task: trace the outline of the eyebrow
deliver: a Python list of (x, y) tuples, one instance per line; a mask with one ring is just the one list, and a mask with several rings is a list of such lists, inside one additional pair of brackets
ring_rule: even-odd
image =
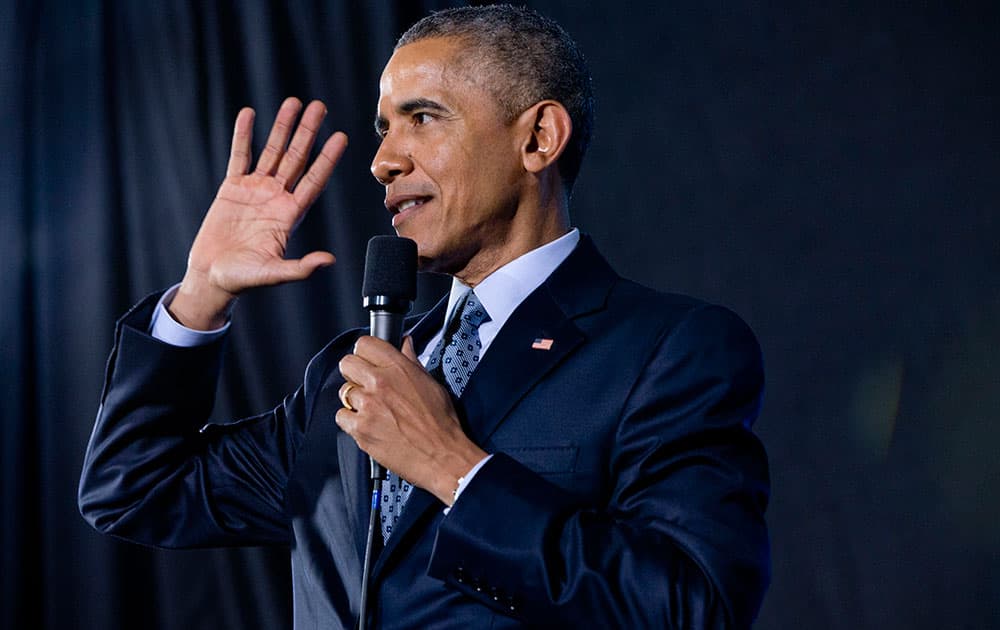
[[(450, 110), (443, 105), (430, 99), (424, 98), (415, 98), (403, 102), (397, 107), (398, 114), (407, 115), (420, 110), (428, 110), (442, 114), (450, 114)], [(388, 130), (389, 124), (388, 119), (382, 116), (376, 116), (374, 123), (375, 132), (380, 136)]]

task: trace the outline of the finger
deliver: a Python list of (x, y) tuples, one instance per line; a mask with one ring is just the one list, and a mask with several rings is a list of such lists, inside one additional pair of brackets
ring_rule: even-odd
[(344, 408), (356, 412), (358, 408), (354, 404), (354, 399), (350, 396), (360, 390), (360, 386), (357, 384), (347, 380), (341, 387), (338, 392), (338, 396)]
[(354, 354), (364, 359), (373, 365), (378, 366), (387, 366), (400, 362), (400, 351), (396, 349), (393, 345), (381, 339), (370, 336), (361, 336), (355, 344)]
[[(367, 453), (380, 442), (379, 438), (371, 433), (371, 425), (362, 413), (358, 412), (352, 412), (342, 406), (335, 414), (335, 420), (338, 426), (346, 433), (352, 437), (359, 448)], [(360, 403), (353, 403), (356, 407)]]
[(239, 112), (235, 123), (230, 156), (227, 168), (226, 176), (244, 175), (248, 171), (251, 159), (251, 146), (253, 126), (255, 115), (253, 108), (245, 107)]
[(307, 278), (318, 269), (334, 264), (336, 260), (332, 253), (324, 251), (314, 251), (299, 259), (285, 259), (272, 261), (268, 266), (268, 279), (267, 284), (277, 284), (302, 280)]
[(359, 421), (357, 412), (352, 412), (342, 406), (337, 412), (335, 416), (335, 420), (338, 426), (352, 437), (357, 431)]
[(404, 356), (414, 362), (419, 364), (419, 359), (414, 347), (413, 341), (411, 336), (404, 337), (404, 338), (401, 350)]
[(258, 160), (256, 172), (264, 174), (273, 174), (284, 152), (293, 126), (302, 106), (301, 101), (294, 97), (289, 97), (282, 104), (277, 114), (269, 135), (267, 143)]
[(319, 128), (327, 112), (325, 105), (318, 100), (310, 103), (304, 112), (293, 137), (278, 166), (276, 177), (287, 189), (291, 188), (303, 172)]
[(353, 354), (348, 354), (341, 358), (338, 365), (341, 375), (349, 382), (356, 384), (355, 390), (351, 390), (352, 397), (356, 390), (373, 386), (373, 370), (374, 366), (364, 359)]
[(295, 188), (293, 196), (299, 207), (304, 209), (309, 207), (324, 189), (336, 165), (347, 146), (348, 140), (347, 135), (341, 132), (336, 132), (327, 140), (322, 149)]

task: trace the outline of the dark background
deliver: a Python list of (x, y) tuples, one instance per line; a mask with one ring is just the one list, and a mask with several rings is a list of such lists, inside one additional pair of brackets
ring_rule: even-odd
[[(677, 2), (534, 2), (578, 38), (592, 65), (598, 97), (598, 130), (573, 201), (574, 224), (592, 235), (621, 273), (660, 289), (686, 292), (728, 305), (745, 317), (761, 339), (768, 367), (768, 393), (758, 428), (772, 460), (773, 581), (758, 628), (987, 628), (1000, 626), (1000, 365), (1000, 257), (997, 204), (999, 171), (996, 3), (818, 3), (689, 0)], [(332, 113), (325, 131), (342, 128), (352, 137), (350, 150), (293, 243), (293, 253), (326, 247), (340, 260), (305, 283), (245, 296), (238, 307), (216, 413), (223, 418), (269, 408), (297, 384), (308, 359), (336, 330), (365, 321), (358, 300), (365, 241), (390, 229), (380, 187), (367, 173), (376, 142), (371, 129), (379, 73), (402, 29), (438, 3), (311, 1), (171, 2), (7, 0), (0, 5), (0, 214), (4, 267), (0, 275), (2, 546), (0, 625), (4, 628), (283, 628), (290, 622), (286, 552), (260, 549), (162, 552), (119, 542), (90, 530), (77, 513), (74, 490), (96, 408), (114, 319), (141, 296), (180, 280), (189, 245), (224, 173), (232, 121), (244, 103), (258, 108), (258, 141), (284, 95), (325, 99)], [(421, 302), (429, 303), (442, 283), (426, 282)]]

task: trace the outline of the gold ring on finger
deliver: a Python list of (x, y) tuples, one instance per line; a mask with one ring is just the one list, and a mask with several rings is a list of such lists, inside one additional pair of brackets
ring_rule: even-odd
[(356, 412), (357, 410), (351, 403), (349, 399), (349, 394), (352, 389), (356, 387), (355, 383), (348, 382), (339, 390), (339, 397), (343, 407), (352, 412)]

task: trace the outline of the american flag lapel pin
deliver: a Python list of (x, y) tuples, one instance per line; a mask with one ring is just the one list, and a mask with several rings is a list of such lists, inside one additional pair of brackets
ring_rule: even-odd
[(549, 351), (551, 349), (553, 344), (553, 339), (547, 338), (536, 338), (531, 346), (532, 349)]

